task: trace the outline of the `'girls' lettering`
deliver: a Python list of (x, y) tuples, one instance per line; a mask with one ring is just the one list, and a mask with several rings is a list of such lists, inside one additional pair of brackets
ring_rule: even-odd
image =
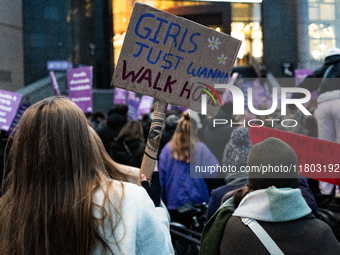
[[(169, 39), (170, 38), (174, 39), (169, 42), (174, 44), (175, 49), (176, 48), (181, 52), (194, 53), (197, 49), (197, 45), (194, 40), (194, 37), (202, 35), (199, 33), (193, 33), (188, 35), (188, 29), (183, 29), (179, 24), (172, 22), (169, 23), (167, 20), (157, 17), (153, 14), (149, 13), (143, 13), (139, 18), (136, 25), (135, 29), (135, 33), (139, 38), (144, 39), (148, 39), (152, 42), (156, 44), (163, 43), (165, 46)], [(148, 27), (141, 24), (144, 19), (153, 19), (152, 22), (154, 23), (158, 22), (157, 28), (154, 30)], [(165, 34), (164, 38), (159, 38), (160, 31), (164, 25), (165, 30), (168, 25), (167, 31)], [(192, 46), (190, 49), (183, 49), (185, 41), (189, 41)]]

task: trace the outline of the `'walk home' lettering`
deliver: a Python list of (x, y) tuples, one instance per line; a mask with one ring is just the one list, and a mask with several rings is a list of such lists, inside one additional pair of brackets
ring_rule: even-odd
[(127, 67), (126, 60), (124, 60), (123, 63), (122, 79), (125, 80), (129, 78), (131, 75), (131, 80), (132, 82), (136, 82), (138, 84), (145, 80), (148, 82), (148, 86), (153, 88), (153, 89), (165, 92), (172, 93), (172, 85), (174, 85), (177, 81), (176, 79), (172, 81), (172, 76), (170, 75), (168, 76), (163, 88), (159, 86), (158, 85), (161, 74), (159, 71), (152, 85), (152, 70), (150, 69), (146, 69), (143, 73), (144, 67), (141, 67), (139, 71), (137, 73), (134, 71), (127, 72)]

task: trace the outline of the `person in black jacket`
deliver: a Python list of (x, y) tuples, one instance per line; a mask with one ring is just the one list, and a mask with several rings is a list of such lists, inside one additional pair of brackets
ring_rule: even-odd
[(110, 110), (108, 113), (108, 118), (99, 123), (96, 129), (95, 129), (97, 133), (102, 141), (107, 152), (110, 153), (111, 145), (111, 144), (118, 135), (121, 130), (128, 120), (128, 106), (124, 104), (118, 104), (120, 105), (116, 105), (114, 109)]
[[(305, 78), (299, 85), (299, 87), (307, 89), (311, 92), (317, 90), (318, 96), (317, 101), (318, 105), (315, 113), (318, 129), (318, 138), (327, 141), (340, 143), (340, 110), (339, 112), (340, 104), (340, 48), (332, 48), (327, 51), (325, 61), (322, 67), (316, 70), (310, 75)], [(334, 185), (323, 182), (320, 182), (319, 187), (322, 195), (331, 195), (334, 189)], [(293, 94), (293, 97), (298, 97), (298, 94)]]
[[(233, 106), (231, 102), (226, 102), (221, 108), (218, 112), (213, 118), (207, 119), (202, 123), (203, 127), (198, 131), (198, 137), (209, 149), (214, 155), (219, 162), (220, 166), (222, 164), (223, 154), (226, 144), (229, 142), (233, 128), (229, 124), (231, 119), (235, 121), (232, 116)], [(206, 180), (210, 191), (214, 189), (224, 185), (223, 175), (218, 177), (220, 178)], [(228, 124), (221, 125), (217, 125), (214, 127), (213, 123), (215, 119), (224, 119), (228, 121)]]
[[(230, 120), (233, 119), (232, 114), (232, 103), (227, 101), (221, 108), (218, 112), (213, 118), (207, 119), (202, 123), (203, 127), (198, 131), (198, 136), (201, 141), (207, 145), (210, 150), (216, 157), (220, 164), (222, 164), (223, 152), (226, 145), (230, 139), (231, 134), (233, 130), (233, 127), (230, 127)], [(224, 119), (228, 120), (228, 124), (221, 125), (217, 125), (214, 127), (213, 123), (214, 119)]]
[(142, 125), (140, 121), (130, 121), (124, 126), (115, 140), (111, 144), (110, 156), (114, 161), (118, 163), (136, 167), (140, 168), (144, 153), (145, 145)]
[[(340, 101), (340, 49), (336, 48), (333, 48), (327, 51), (325, 61), (322, 67), (316, 70), (310, 75), (305, 78), (299, 85), (299, 87), (307, 89), (310, 91), (317, 91), (318, 95), (318, 100), (317, 98), (318, 106), (315, 115), (318, 122), (318, 138), (324, 140), (332, 142), (340, 142), (340, 128), (336, 128), (340, 126), (340, 110), (339, 112)], [(298, 94), (293, 94), (293, 97), (298, 97)]]

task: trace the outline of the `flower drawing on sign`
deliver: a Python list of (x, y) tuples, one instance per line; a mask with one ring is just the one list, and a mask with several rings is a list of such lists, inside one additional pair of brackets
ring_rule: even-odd
[(225, 66), (225, 62), (228, 57), (225, 57), (223, 53), (221, 56), (222, 57), (217, 57), (218, 61), (219, 59), (219, 64), (224, 64)]
[(213, 51), (215, 48), (218, 49), (218, 45), (219, 45), (222, 43), (218, 40), (220, 39), (216, 37), (216, 39), (215, 39), (214, 35), (211, 39), (209, 37), (208, 39), (209, 43), (208, 47), (212, 49)]

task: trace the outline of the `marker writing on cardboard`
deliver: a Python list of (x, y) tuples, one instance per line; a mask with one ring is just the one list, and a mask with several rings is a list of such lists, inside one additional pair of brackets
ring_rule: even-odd
[[(137, 36), (142, 39), (148, 41), (140, 42), (136, 41), (136, 43), (139, 47), (138, 52), (132, 55), (134, 57), (140, 57), (144, 49), (148, 49), (147, 61), (151, 64), (157, 64), (162, 55), (163, 51), (159, 49), (158, 53), (153, 51), (155, 48), (148, 45), (149, 41), (157, 45), (159, 46), (161, 38), (158, 37), (160, 31), (164, 24), (168, 24), (168, 21), (159, 17), (157, 17), (153, 14), (149, 13), (145, 13), (140, 16), (138, 20), (134, 31)], [(184, 53), (194, 53), (198, 47), (193, 38), (202, 35), (199, 33), (192, 33), (189, 39), (190, 44), (192, 45), (192, 49), (184, 49), (183, 45), (188, 35), (188, 31), (187, 27), (181, 36), (179, 36), (183, 28), (178, 24), (171, 21), (165, 34), (164, 33), (163, 45), (166, 45), (171, 37), (170, 43), (173, 43), (174, 48), (177, 48), (178, 51)], [(174, 65), (174, 70), (176, 70), (180, 62), (184, 57), (170, 53), (165, 53), (161, 59), (165, 62), (161, 66), (161, 68), (168, 69), (172, 68)], [(153, 23), (159, 21), (159, 25), (155, 31), (147, 26), (142, 27), (141, 22), (142, 24), (143, 19), (152, 19)], [(154, 36), (152, 37), (151, 35), (154, 31)], [(156, 56), (152, 60), (152, 55)]]

